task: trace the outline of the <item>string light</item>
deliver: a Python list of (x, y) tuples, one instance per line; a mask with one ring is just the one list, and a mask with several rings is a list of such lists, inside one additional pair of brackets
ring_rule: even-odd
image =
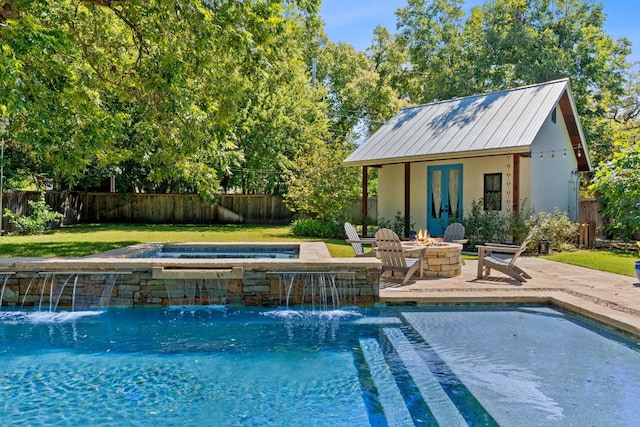
[[(566, 158), (568, 149), (564, 148), (560, 149), (539, 150), (532, 151), (523, 155), (525, 157), (534, 157), (539, 155), (541, 159), (547, 158), (553, 160), (556, 158), (556, 151), (558, 155), (562, 154), (562, 158)], [(571, 148), (576, 157), (583, 157), (583, 149), (579, 146), (571, 147)]]

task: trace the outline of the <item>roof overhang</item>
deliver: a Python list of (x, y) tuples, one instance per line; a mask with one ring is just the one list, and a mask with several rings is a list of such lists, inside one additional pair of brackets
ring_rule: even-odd
[(588, 172), (592, 170), (590, 159), (586, 145), (585, 139), (577, 112), (575, 104), (571, 95), (569, 86), (568, 85), (557, 103), (560, 107), (571, 142), (571, 145), (578, 164), (578, 171), (583, 172)]
[(513, 155), (517, 154), (524, 155), (529, 154), (531, 150), (530, 146), (521, 146), (517, 147), (479, 150), (461, 152), (453, 152), (443, 153), (436, 155), (414, 156), (375, 159), (371, 159), (364, 161), (344, 161), (342, 165), (350, 167), (360, 167), (364, 166), (375, 167), (379, 167), (385, 165), (437, 161), (473, 158), (498, 156), (503, 155)]

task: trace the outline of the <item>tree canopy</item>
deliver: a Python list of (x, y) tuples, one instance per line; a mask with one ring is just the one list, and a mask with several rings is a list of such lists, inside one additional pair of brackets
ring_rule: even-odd
[(569, 77), (594, 164), (612, 168), (624, 163), (618, 157), (636, 150), (639, 128), (638, 73), (626, 63), (631, 44), (624, 38), (615, 40), (604, 32), (605, 15), (601, 5), (591, 0), (490, 0), (466, 13), (463, 0), (410, 0), (397, 11), (397, 33), (380, 26), (373, 31), (371, 45), (365, 52), (327, 40), (319, 14), (320, 0), (74, 0), (5, 0), (0, 7), (0, 115), (4, 123), (5, 172), (13, 183), (29, 181), (40, 186), (87, 189), (109, 176), (117, 176), (118, 191), (193, 192), (211, 200), (220, 190), (305, 196), (303, 187), (318, 181), (317, 207), (291, 202), (314, 216), (332, 189), (330, 173), (313, 174), (323, 169), (343, 177), (345, 198), (353, 197), (353, 174), (339, 169), (343, 157), (402, 107)]
[[(300, 129), (302, 123), (316, 126), (322, 110), (313, 91), (304, 89), (308, 74), (303, 59), (305, 34), (319, 31), (317, 0), (258, 0), (244, 1), (220, 0), (203, 3), (188, 0), (152, 1), (83, 0), (41, 1), (12, 0), (3, 4), (0, 39), (3, 51), (0, 103), (2, 115), (9, 119), (7, 146), (11, 173), (45, 179), (58, 186), (88, 185), (110, 175), (119, 175), (122, 185), (152, 191), (194, 191), (206, 197), (214, 196), (222, 179), (233, 175), (234, 168), (256, 155), (269, 159), (270, 153), (259, 150), (268, 134), (263, 128), (268, 124), (278, 126), (278, 136), (292, 153), (310, 141), (308, 129)], [(306, 120), (296, 120), (294, 115), (302, 115)], [(247, 133), (247, 122), (254, 124)]]
[(500, 90), (567, 77), (571, 78), (571, 86), (595, 164), (606, 158), (612, 144), (603, 123), (607, 112), (620, 98), (623, 92), (630, 44), (627, 39), (614, 40), (603, 31), (605, 17), (601, 4), (578, 0), (493, 0), (473, 9), (468, 17), (463, 12), (461, 0), (408, 0), (407, 6), (398, 10), (399, 45), (403, 46), (409, 61), (404, 67), (411, 70), (405, 74), (412, 83), (404, 83), (411, 102), (422, 103)]
[(638, 141), (640, 93), (637, 68), (631, 69), (626, 57), (631, 53), (629, 41), (625, 38), (615, 40), (604, 31), (605, 16), (602, 4), (589, 0), (489, 0), (465, 14), (463, 0), (408, 0), (407, 5), (396, 12), (398, 32), (394, 37), (381, 27), (375, 30), (373, 44), (367, 52), (384, 79), (407, 103), (418, 104), (500, 90), (562, 78), (569, 78), (593, 164), (598, 166), (591, 190), (600, 195), (605, 207), (603, 212), (611, 222), (610, 230), (627, 237), (640, 231), (637, 212), (636, 174)]

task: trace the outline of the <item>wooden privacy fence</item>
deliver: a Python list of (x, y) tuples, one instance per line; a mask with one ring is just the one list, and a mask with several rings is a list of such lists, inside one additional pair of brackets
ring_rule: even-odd
[[(63, 214), (63, 218), (61, 223), (67, 225), (76, 223), (81, 221), (81, 211), (83, 210), (84, 200), (82, 193), (76, 192), (45, 192), (45, 200), (50, 209)], [(2, 210), (9, 209), (13, 212), (18, 214), (27, 216), (33, 213), (28, 201), (36, 201), (40, 198), (40, 193), (35, 191), (4, 191), (2, 195)], [(8, 232), (14, 231), (14, 227), (10, 224), (8, 219), (3, 215), (2, 220), (1, 229)]]
[(594, 248), (596, 245), (596, 237), (604, 237), (604, 223), (602, 218), (599, 214), (599, 210), (601, 209), (601, 205), (597, 202), (595, 198), (591, 198), (587, 199), (580, 199), (579, 214), (578, 245), (587, 248)]
[[(341, 213), (343, 215), (350, 221), (359, 224), (361, 223), (362, 219), (361, 201), (359, 201), (350, 207), (342, 210)], [(369, 218), (377, 218), (378, 206), (378, 201), (377, 197), (369, 197), (367, 201), (367, 210)]]
[[(107, 222), (122, 223), (159, 223), (182, 224), (237, 223), (275, 224), (289, 224), (294, 215), (284, 204), (280, 197), (267, 195), (220, 195), (216, 204), (207, 203), (200, 200), (197, 195), (165, 194), (140, 194), (65, 192), (48, 191), (45, 196), (45, 200), (52, 210), (63, 213), (62, 224)], [(39, 197), (39, 192), (26, 192), (4, 191), (3, 196), (3, 207), (22, 215), (31, 215), (31, 207), (27, 204), (29, 200), (37, 201)], [(2, 230), (14, 231), (8, 220), (3, 216)]]
[(603, 236), (604, 223), (603, 220), (599, 214), (599, 210), (601, 209), (601, 205), (597, 202), (595, 198), (591, 198), (587, 199), (580, 199), (579, 204), (579, 223), (586, 224), (593, 223), (598, 236)]
[(264, 195), (220, 195), (216, 204), (202, 202), (197, 195), (158, 194), (86, 193), (86, 208), (81, 222), (106, 222), (151, 223), (195, 224), (218, 223), (253, 223), (286, 224), (290, 222), (293, 216), (283, 203), (280, 197)]

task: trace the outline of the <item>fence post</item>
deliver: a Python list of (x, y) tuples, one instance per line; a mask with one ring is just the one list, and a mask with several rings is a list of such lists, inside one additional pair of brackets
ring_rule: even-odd
[(578, 231), (578, 245), (587, 249), (595, 248), (596, 232), (596, 225), (594, 221), (590, 221), (587, 223), (580, 223)]

